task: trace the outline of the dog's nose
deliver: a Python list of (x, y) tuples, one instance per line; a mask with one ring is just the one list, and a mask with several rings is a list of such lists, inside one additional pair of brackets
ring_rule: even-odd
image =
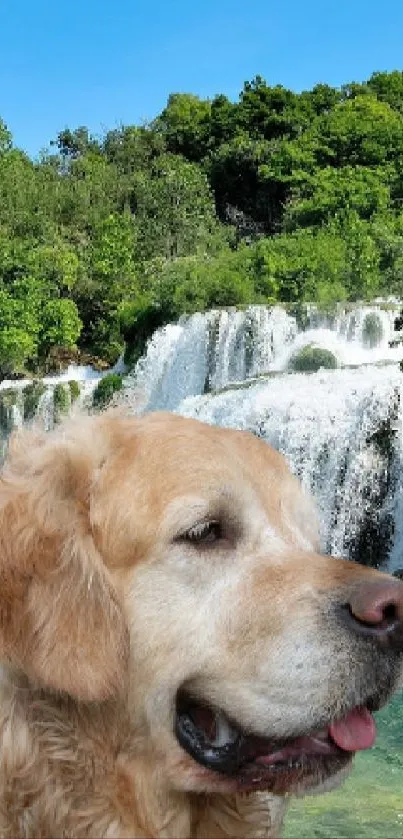
[(385, 580), (376, 580), (361, 584), (352, 594), (349, 603), (349, 611), (354, 623), (355, 630), (363, 634), (372, 636), (381, 640), (387, 636), (398, 644), (399, 648), (403, 650), (403, 583), (396, 579), (386, 577)]

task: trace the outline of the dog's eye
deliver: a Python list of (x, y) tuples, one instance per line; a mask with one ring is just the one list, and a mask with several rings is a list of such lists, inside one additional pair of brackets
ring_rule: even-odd
[(197, 524), (183, 535), (183, 540), (196, 544), (211, 544), (218, 541), (222, 536), (222, 531), (220, 522), (216, 521), (207, 521)]

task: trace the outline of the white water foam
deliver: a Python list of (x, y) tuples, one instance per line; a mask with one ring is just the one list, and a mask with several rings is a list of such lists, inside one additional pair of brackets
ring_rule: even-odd
[[(296, 474), (318, 500), (323, 547), (338, 555), (357, 555), (365, 561), (365, 549), (371, 554), (370, 561), (383, 563), (389, 558), (389, 568), (403, 567), (403, 463), (402, 374), (397, 363), (403, 355), (393, 324), (401, 305), (391, 300), (386, 309), (383, 303), (338, 308), (332, 315), (320, 313), (314, 305), (306, 308), (303, 320), (286, 312), (283, 307), (251, 306), (239, 312), (234, 309), (197, 314), (155, 331), (134, 371), (126, 377), (122, 400), (133, 413), (160, 409), (171, 410), (209, 422), (254, 431), (284, 453)], [(79, 406), (85, 410), (91, 407), (93, 391), (102, 374), (89, 367), (71, 367), (60, 376), (45, 377), (46, 392), (40, 399), (36, 415), (48, 429), (54, 422), (53, 390), (56, 385), (74, 379), (80, 382)], [(292, 358), (308, 344), (332, 351), (340, 368), (308, 374), (289, 373)], [(23, 392), (12, 406), (3, 408), (5, 429), (23, 423)], [(28, 382), (3, 382), (0, 387), (21, 390)]]
[(398, 306), (390, 304), (387, 310), (379, 306), (359, 305), (353, 308), (339, 307), (334, 315), (324, 315), (312, 306), (307, 308), (304, 328), (298, 326), (296, 318), (287, 313), (283, 307), (251, 306), (242, 311), (232, 310), (211, 311), (205, 314), (197, 314), (156, 331), (149, 342), (145, 356), (139, 361), (134, 371), (126, 380), (126, 398), (137, 404), (137, 410), (174, 409), (185, 397), (223, 389), (227, 386), (272, 372), (283, 372), (289, 369), (292, 358), (306, 346), (310, 345), (331, 351), (340, 367), (399, 361), (403, 353), (400, 345), (390, 346), (395, 337), (394, 326)]
[[(319, 510), (323, 546), (336, 555), (346, 555), (366, 516), (371, 514), (371, 504), (376, 504), (381, 493), (386, 461), (379, 449), (376, 433), (385, 427), (386, 443), (393, 448), (394, 471), (403, 471), (403, 444), (401, 402), (403, 395), (403, 376), (398, 366), (352, 370), (322, 371), (312, 374), (295, 374), (275, 377), (263, 382), (213, 395), (185, 399), (177, 408), (178, 413), (213, 424), (251, 431), (266, 440), (285, 455), (293, 471), (316, 499)], [(384, 510), (372, 510), (377, 517), (396, 510), (399, 502), (403, 505), (403, 481), (401, 490), (397, 487), (392, 497), (384, 499)]]

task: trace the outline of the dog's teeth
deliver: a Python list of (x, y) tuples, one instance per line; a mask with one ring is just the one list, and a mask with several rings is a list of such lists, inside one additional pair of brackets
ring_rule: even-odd
[(216, 714), (215, 721), (216, 730), (214, 739), (212, 742), (212, 746), (220, 747), (233, 742), (237, 739), (238, 733), (235, 728), (232, 727), (224, 714), (221, 711)]
[(316, 734), (314, 734), (315, 739), (326, 740), (327, 740), (329, 736), (329, 732), (328, 728), (324, 728), (314, 733)]

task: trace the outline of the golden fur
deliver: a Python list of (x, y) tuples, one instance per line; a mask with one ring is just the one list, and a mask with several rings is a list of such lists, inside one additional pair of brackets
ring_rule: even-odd
[[(332, 650), (337, 628), (321, 633), (318, 604), (329, 603), (335, 592), (378, 573), (317, 554), (316, 520), (312, 505), (288, 470), (282, 457), (249, 434), (210, 427), (164, 413), (136, 419), (115, 414), (71, 420), (52, 433), (22, 432), (13, 439), (0, 482), (0, 786), (0, 837), (110, 837), (277, 837), (284, 812), (284, 798), (269, 792), (245, 794), (230, 782), (195, 762), (179, 745), (173, 734), (173, 710), (177, 688), (190, 681), (201, 695), (247, 727), (282, 736), (298, 725), (312, 726), (328, 707), (341, 708), (351, 680), (351, 657), (361, 651), (340, 635), (336, 653)], [(176, 536), (206, 514), (227, 516), (228, 533), (218, 550), (185, 546)]]

